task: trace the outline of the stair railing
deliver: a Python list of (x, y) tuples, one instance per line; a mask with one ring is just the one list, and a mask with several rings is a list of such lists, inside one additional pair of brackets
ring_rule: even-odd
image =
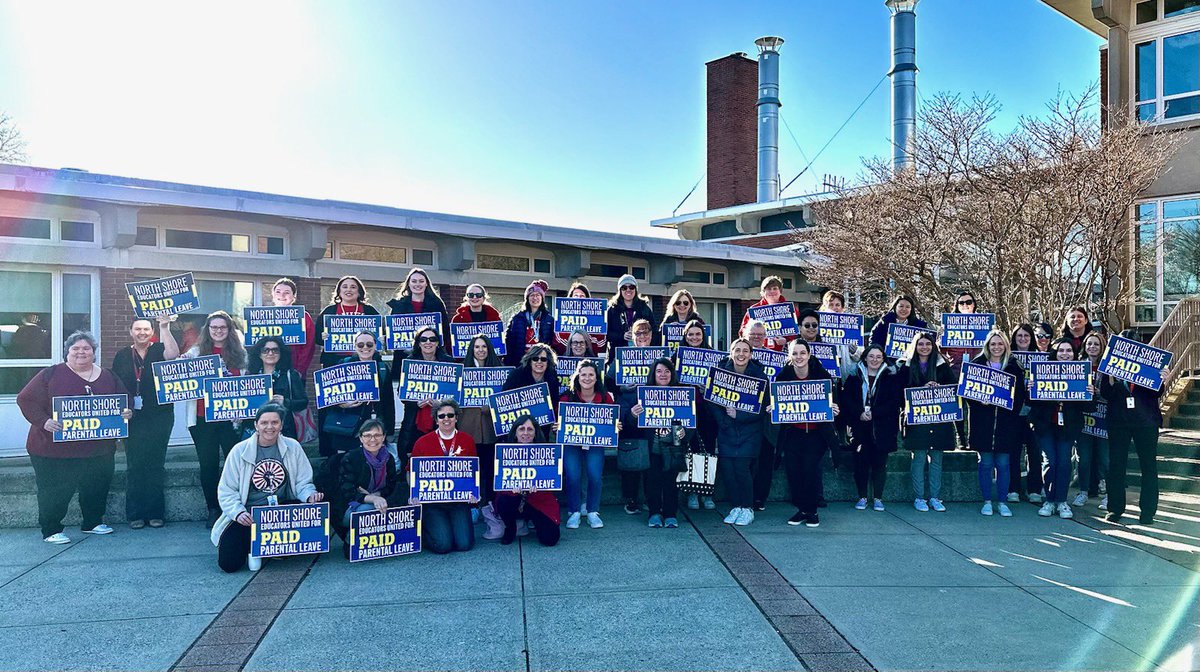
[(1190, 296), (1181, 300), (1162, 324), (1149, 343), (1151, 346), (1170, 351), (1173, 355), (1171, 364), (1163, 371), (1163, 388), (1169, 392), (1181, 377), (1191, 375), (1200, 370), (1200, 296)]

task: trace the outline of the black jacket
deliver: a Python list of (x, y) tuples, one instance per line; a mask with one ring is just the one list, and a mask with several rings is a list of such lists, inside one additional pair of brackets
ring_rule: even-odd
[[(384, 423), (386, 435), (392, 435), (395, 431), (395, 392), (390, 382), (391, 374), (389, 364), (383, 361), (381, 356), (377, 351), (374, 358), (378, 366), (380, 401), (368, 403), (359, 407), (365, 419), (372, 414)], [(346, 357), (335, 363), (351, 363), (359, 361), (357, 356)]]
[[(1028, 395), (1024, 368), (1011, 356), (1003, 371), (1015, 376), (1012, 411), (996, 406), (968, 400), (968, 445), (970, 449), (979, 452), (1001, 452), (1012, 453), (1019, 449), (1028, 421), (1021, 413), (1022, 407), (1027, 403)], [(972, 359), (971, 363), (987, 366), (987, 356), (981, 354)]]
[[(944, 451), (953, 450), (956, 444), (954, 423), (946, 423), (908, 426), (901, 423), (902, 447), (907, 450), (933, 450)], [(931, 373), (926, 375), (926, 382), (914, 381), (912, 377), (915, 366), (906, 362), (899, 366), (893, 378), (895, 385), (894, 389), (899, 398), (903, 399), (903, 391), (908, 388), (921, 386), (929, 382), (934, 382), (940, 385), (953, 384), (958, 381), (946, 360), (939, 360)]]
[[(617, 347), (627, 347), (631, 343), (625, 339), (625, 333), (631, 330), (633, 322), (626, 322), (626, 313), (622, 300), (615, 305), (610, 305), (606, 312), (607, 335), (609, 357), (611, 361)], [(638, 296), (633, 302), (633, 309), (635, 313), (634, 321), (645, 319), (651, 323), (652, 335), (651, 345), (661, 345), (661, 331), (653, 333), (654, 325), (652, 308)]]
[[(511, 372), (501, 390), (506, 391), (536, 384), (530, 370), (526, 367), (518, 367)], [(561, 395), (559, 379), (555, 368), (548, 363), (543, 382), (548, 386), (552, 403), (556, 406)]]
[[(323, 345), (324, 316), (329, 315), (336, 315), (337, 308), (338, 304), (330, 304), (325, 307), (315, 319), (316, 339)], [(349, 353), (339, 352), (326, 353), (322, 346), (322, 353), (319, 360), (321, 368), (328, 367), (341, 362), (346, 358)], [(363, 314), (368, 315), (380, 315), (379, 311), (370, 304), (362, 303)], [(378, 346), (383, 346), (383, 343), (379, 343)]]
[[(372, 472), (362, 448), (358, 447), (347, 451), (341, 456), (336, 492), (332, 494), (331, 516), (339, 529), (346, 510), (351, 503), (362, 504), (364, 495), (357, 488), (370, 489), (373, 478)], [(407, 502), (407, 493), (398, 487), (397, 471), (395, 459), (389, 454), (385, 469), (385, 479), (383, 487), (377, 494), (388, 500), (389, 507), (402, 506)]]
[[(1108, 375), (1100, 374), (1099, 395), (1107, 401), (1107, 415), (1106, 422), (1108, 428), (1118, 427), (1129, 428), (1152, 426), (1161, 428), (1163, 419), (1159, 404), (1159, 400), (1163, 393), (1162, 388), (1157, 392), (1150, 389), (1115, 379)], [(1129, 410), (1126, 400), (1131, 397), (1134, 399), (1134, 408)]]
[(173, 404), (159, 405), (157, 397), (151, 363), (164, 361), (165, 346), (161, 343), (152, 343), (148, 348), (144, 362), (140, 384), (135, 373), (133, 351), (132, 347), (124, 347), (118, 350), (113, 359), (112, 371), (121, 381), (132, 396), (141, 395), (143, 402), (142, 410), (134, 411), (133, 419), (138, 421), (159, 420), (165, 422), (174, 420)]
[(900, 416), (903, 404), (903, 386), (898, 383), (895, 369), (885, 365), (877, 374), (873, 397), (868, 401), (872, 412), (871, 421), (862, 421), (861, 416), (865, 409), (864, 392), (869, 392), (865, 369), (861, 365), (844, 381), (839, 399), (840, 412), (839, 423), (848, 429), (850, 445), (868, 452), (881, 452), (890, 453), (897, 450)]
[[(443, 342), (443, 346), (448, 352), (451, 348), (450, 337), (449, 316), (444, 302), (435, 294), (431, 291), (426, 291), (421, 311), (423, 313), (440, 313), (442, 322), (440, 332)], [(392, 315), (414, 314), (418, 312), (413, 307), (411, 295), (389, 300), (386, 304), (391, 310)]]
[[(717, 435), (718, 456), (739, 458), (757, 457), (761, 449), (765, 422), (769, 422), (769, 417), (765, 417), (766, 413), (753, 414), (738, 410), (735, 417), (730, 417), (725, 407), (713, 403), (711, 411), (716, 419), (718, 428)], [(752, 358), (748, 363), (743, 375), (760, 378), (766, 380), (767, 376), (761, 363)], [(734, 368), (731, 358), (726, 357), (715, 368), (733, 372)], [(769, 397), (769, 385), (764, 396), (763, 405), (764, 410)]]

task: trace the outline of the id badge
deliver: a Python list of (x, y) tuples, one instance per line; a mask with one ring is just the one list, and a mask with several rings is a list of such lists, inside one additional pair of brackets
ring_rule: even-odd
[(133, 398), (133, 406), (132, 410), (143, 410), (143, 397), (140, 395), (135, 395)]
[(1131, 396), (1126, 398), (1126, 405), (1127, 409), (1135, 409), (1135, 399)]
[(1057, 414), (1057, 422), (1059, 427), (1064, 426), (1065, 422), (1064, 418), (1064, 414), (1061, 410)]
[(277, 495), (272, 494), (267, 497), (267, 502), (269, 506), (279, 506), (279, 500)]

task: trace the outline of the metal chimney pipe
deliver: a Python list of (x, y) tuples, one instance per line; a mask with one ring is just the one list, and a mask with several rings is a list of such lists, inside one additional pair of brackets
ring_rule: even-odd
[(769, 36), (760, 38), (754, 42), (759, 48), (759, 81), (757, 107), (758, 125), (757, 202), (771, 202), (779, 199), (780, 183), (778, 167), (779, 133), (778, 126), (780, 102), (779, 97), (779, 54), (778, 49), (784, 42), (783, 38)]
[(885, 4), (891, 12), (892, 70), (888, 73), (892, 80), (892, 99), (891, 103), (893, 130), (893, 162), (894, 172), (900, 172), (912, 166), (912, 152), (916, 127), (916, 78), (918, 70), (915, 60), (916, 27), (915, 7), (919, 0), (886, 0)]

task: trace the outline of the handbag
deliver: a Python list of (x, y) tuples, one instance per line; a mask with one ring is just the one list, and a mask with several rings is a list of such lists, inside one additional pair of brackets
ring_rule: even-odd
[(622, 439), (618, 445), (618, 469), (622, 471), (635, 472), (648, 470), (650, 466), (648, 442), (644, 439)]
[(293, 419), (295, 424), (297, 435), (297, 440), (301, 443), (309, 443), (318, 440), (318, 433), (315, 416), (311, 408), (307, 407), (304, 409), (293, 413)]
[(679, 473), (676, 480), (678, 488), (685, 492), (708, 496), (712, 496), (715, 486), (718, 459), (716, 456), (705, 453), (690, 452), (685, 455), (685, 469)]
[(333, 436), (353, 437), (363, 419), (360, 413), (352, 410), (338, 407), (329, 410), (325, 415), (322, 425), (322, 431)]

